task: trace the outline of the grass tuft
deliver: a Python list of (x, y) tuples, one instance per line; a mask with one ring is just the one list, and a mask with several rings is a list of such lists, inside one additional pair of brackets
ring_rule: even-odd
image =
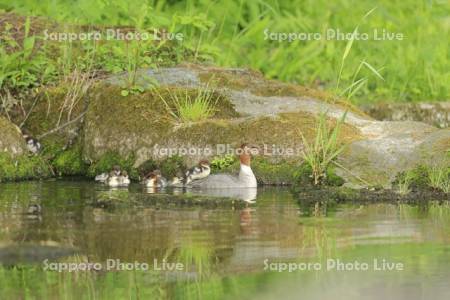
[(311, 168), (314, 185), (320, 184), (326, 176), (328, 167), (346, 147), (339, 143), (339, 135), (341, 127), (345, 120), (347, 113), (344, 113), (342, 117), (338, 120), (333, 128), (329, 127), (326, 113), (322, 113), (319, 117), (316, 126), (316, 135), (313, 144), (309, 142), (301, 132), (302, 141), (304, 146), (303, 157), (305, 161), (309, 166)]
[(434, 188), (437, 189), (441, 190), (446, 193), (450, 193), (450, 174), (448, 166), (442, 165), (434, 165), (428, 169), (428, 175), (429, 185)]
[(197, 93), (192, 94), (188, 89), (180, 92), (167, 89), (167, 93), (168, 97), (164, 96), (160, 93), (157, 93), (165, 105), (168, 113), (177, 121), (181, 123), (197, 122), (208, 119), (214, 116), (217, 110), (216, 107), (218, 99), (214, 94), (214, 90), (210, 90), (207, 85), (206, 87), (199, 89)]

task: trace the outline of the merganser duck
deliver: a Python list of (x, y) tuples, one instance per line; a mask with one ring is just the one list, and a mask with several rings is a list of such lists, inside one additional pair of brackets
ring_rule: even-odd
[(209, 176), (203, 179), (197, 180), (192, 182), (188, 185), (189, 187), (205, 189), (213, 189), (236, 188), (257, 188), (257, 181), (255, 176), (250, 166), (251, 160), (251, 155), (252, 149), (256, 149), (255, 147), (251, 147), (247, 144), (243, 144), (239, 149), (240, 167), (240, 171), (238, 176), (234, 176), (226, 174), (217, 174)]
[(41, 146), (40, 142), (36, 139), (32, 137), (27, 134), (24, 134), (23, 136), (26, 142), (27, 146), (27, 148), (31, 153), (36, 154), (41, 150)]
[(195, 180), (206, 178), (208, 176), (209, 176), (211, 171), (209, 161), (205, 160), (201, 160), (198, 164), (199, 165), (195, 166), (187, 171), (185, 175), (185, 184), (188, 184)]

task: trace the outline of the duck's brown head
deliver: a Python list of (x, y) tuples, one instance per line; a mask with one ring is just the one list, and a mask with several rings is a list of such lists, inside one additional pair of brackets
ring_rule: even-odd
[(240, 163), (247, 166), (250, 166), (251, 160), (251, 156), (257, 152), (258, 148), (255, 146), (245, 143), (241, 145), (241, 146), (238, 150), (239, 157), (240, 159)]
[(114, 165), (112, 169), (112, 170), (117, 176), (121, 174), (121, 167), (118, 165)]
[(198, 165), (200, 167), (208, 167), (210, 166), (210, 162), (207, 160), (201, 160)]

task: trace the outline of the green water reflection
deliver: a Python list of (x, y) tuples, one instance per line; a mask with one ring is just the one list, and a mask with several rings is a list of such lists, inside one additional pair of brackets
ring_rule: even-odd
[[(2, 299), (160, 299), (381, 299), (444, 299), (450, 294), (450, 204), (423, 200), (421, 204), (381, 203), (368, 204), (358, 203), (336, 204), (323, 199), (315, 201), (301, 199), (287, 189), (267, 188), (258, 190), (257, 202), (241, 209), (197, 207), (159, 207), (146, 204), (140, 186), (133, 186), (128, 190), (118, 191), (117, 205), (102, 207), (94, 206), (96, 199), (113, 194), (102, 186), (84, 181), (49, 181), (0, 184), (0, 263), (0, 290)], [(149, 271), (135, 270), (131, 271), (109, 270), (69, 272), (43, 271), (43, 260), (50, 257), (61, 263), (104, 263), (109, 259), (131, 262), (149, 263)], [(326, 270), (327, 259), (337, 261), (366, 263), (372, 266), (366, 271), (348, 271)], [(322, 269), (285, 272), (267, 269), (267, 265), (280, 266), (284, 263), (309, 263), (321, 264)], [(404, 270), (373, 271), (373, 259), (404, 265)], [(183, 264), (183, 270), (154, 270), (155, 259), (160, 268), (163, 262)], [(42, 208), (41, 214), (26, 214), (29, 204), (39, 204)], [(73, 250), (77, 254), (68, 254), (61, 250)]]

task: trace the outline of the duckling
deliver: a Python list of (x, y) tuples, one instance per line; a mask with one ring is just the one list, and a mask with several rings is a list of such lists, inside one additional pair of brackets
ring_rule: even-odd
[(185, 179), (184, 180), (183, 175), (181, 171), (179, 171), (171, 180), (168, 185), (172, 187), (184, 187), (184, 183)]
[(113, 171), (110, 171), (110, 172), (107, 179), (105, 183), (109, 186), (112, 187), (119, 187), (121, 184), (121, 180), (117, 174)]
[(145, 177), (143, 181), (144, 186), (148, 188), (156, 188), (161, 187), (161, 184), (158, 179), (158, 175), (153, 172), (149, 172)]
[(196, 180), (205, 178), (210, 175), (211, 170), (209, 161), (205, 160), (201, 160), (198, 164), (199, 165), (195, 166), (187, 171), (185, 175), (185, 184), (189, 184), (190, 183), (194, 180)]
[(23, 136), (25, 140), (27, 145), (27, 149), (32, 153), (35, 154), (39, 153), (41, 149), (41, 145), (39, 141), (36, 139), (32, 137), (27, 134), (24, 134)]
[(41, 213), (42, 211), (42, 207), (38, 204), (31, 204), (28, 206), (27, 213), (27, 214), (32, 215), (37, 215)]
[(156, 170), (152, 172), (155, 174), (156, 174), (160, 187), (183, 187), (184, 185), (184, 180), (180, 171), (170, 180), (167, 180), (164, 176), (163, 178), (162, 174), (160, 170)]
[(119, 180), (120, 186), (124, 186), (124, 187), (129, 185), (131, 182), (128, 175), (127, 171), (122, 171), (120, 177), (119, 175)]

